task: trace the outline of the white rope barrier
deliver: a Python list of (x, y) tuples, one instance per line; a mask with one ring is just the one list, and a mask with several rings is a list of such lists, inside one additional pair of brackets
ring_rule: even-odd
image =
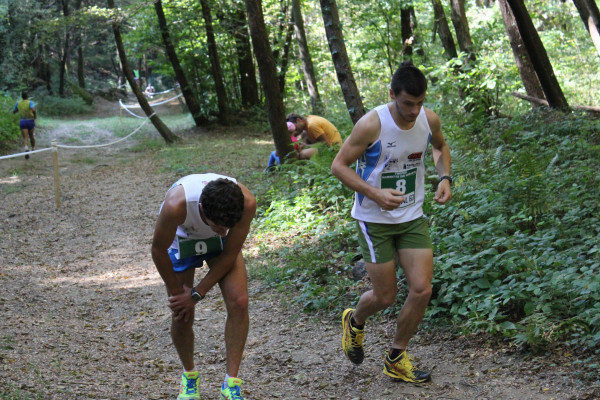
[(62, 145), (58, 144), (57, 147), (62, 148), (70, 149), (89, 148), (96, 148), (108, 146), (118, 143), (125, 140), (134, 134), (142, 128), (145, 124), (149, 122), (151, 117), (152, 118), (155, 114), (155, 112), (148, 117), (146, 119), (141, 125), (125, 137), (109, 143), (98, 145), (82, 145), (78, 146), (66, 145)]
[[(149, 103), (150, 106), (156, 106), (164, 104), (183, 96), (183, 94), (180, 94), (176, 96), (162, 101), (153, 103)], [(133, 104), (129, 105), (123, 104), (121, 100), (119, 100), (120, 105), (124, 108), (140, 108), (142, 107), (138, 104)]]
[(2, 159), (6, 159), (13, 158), (21, 156), (29, 155), (46, 151), (51, 150), (51, 148), (44, 148), (42, 149), (34, 150), (25, 152), (8, 155), (4, 156), (0, 156), (0, 160)]
[(123, 104), (121, 100), (119, 98), (119, 103), (122, 109), (123, 109), (133, 116), (137, 118), (143, 119), (144, 118), (146, 117), (140, 116), (138, 115), (129, 110), (129, 108)]

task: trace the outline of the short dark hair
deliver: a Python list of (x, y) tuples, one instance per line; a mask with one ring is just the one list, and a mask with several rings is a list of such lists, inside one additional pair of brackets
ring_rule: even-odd
[(295, 124), (296, 123), (298, 119), (304, 119), (302, 116), (296, 113), (289, 113), (286, 118), (286, 122), (291, 122)]
[(202, 205), (202, 209), (207, 219), (211, 220), (214, 224), (231, 228), (242, 219), (244, 207), (244, 196), (240, 187), (234, 182), (228, 179), (220, 178), (208, 183), (203, 190), (199, 200)]
[(27, 99), (28, 97), (28, 92), (26, 91), (22, 91), (21, 96), (23, 99)]
[(403, 91), (413, 96), (419, 96), (426, 92), (427, 88), (427, 79), (421, 70), (415, 66), (410, 60), (406, 60), (400, 64), (400, 65), (393, 75), (391, 83), (391, 88), (396, 96), (398, 95)]

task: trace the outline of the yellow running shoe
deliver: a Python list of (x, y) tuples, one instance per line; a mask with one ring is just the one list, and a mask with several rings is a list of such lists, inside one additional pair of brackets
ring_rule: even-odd
[(177, 400), (199, 400), (200, 396), (198, 390), (198, 382), (199, 374), (198, 370), (193, 372), (184, 372), (182, 376), (180, 387), (179, 395)]
[(383, 373), (395, 380), (414, 383), (419, 383), (431, 381), (431, 376), (429, 372), (418, 370), (412, 365), (410, 357), (404, 350), (398, 357), (392, 360), (387, 352), (385, 357)]
[(226, 383), (223, 383), (221, 390), (220, 399), (223, 400), (244, 400), (241, 394), (240, 385), (244, 382), (238, 378), (229, 377)]
[(351, 318), (355, 310), (350, 308), (344, 311), (342, 317), (343, 336), (342, 341), (342, 348), (348, 359), (355, 364), (361, 364), (364, 359), (364, 350), (363, 346), (364, 330), (352, 326), (351, 322)]

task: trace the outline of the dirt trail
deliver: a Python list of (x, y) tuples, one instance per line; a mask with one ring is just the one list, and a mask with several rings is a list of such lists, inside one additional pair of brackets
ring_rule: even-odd
[[(17, 390), (44, 399), (175, 399), (181, 369), (168, 333), (170, 315), (162, 282), (153, 265), (149, 251), (155, 217), (167, 187), (179, 176), (162, 173), (151, 157), (140, 155), (133, 161), (117, 150), (85, 156), (92, 160), (82, 163), (79, 154), (61, 161), (62, 208), (56, 211), (51, 164), (46, 156), (0, 162), (0, 243), (0, 287), (0, 396)], [(296, 312), (293, 304), (282, 303), (283, 296), (250, 279), (251, 326), (242, 367), (243, 389), (246, 399), (460, 399), (599, 399), (599, 392), (574, 380), (568, 355), (528, 360), (506, 349), (493, 349), (480, 343), (433, 334), (417, 335), (411, 352), (420, 357), (419, 365), (433, 370), (433, 383), (421, 385), (395, 384), (382, 374), (382, 356), (391, 339), (393, 323), (373, 323), (367, 327), (365, 363), (355, 368), (341, 353), (339, 321), (321, 320)], [(217, 288), (211, 291), (196, 312), (196, 359), (202, 375), (200, 390), (203, 399), (216, 399), (224, 371), (223, 325), (226, 313)], [(251, 239), (246, 249), (248, 266), (259, 262), (258, 243)], [(58, 132), (45, 132), (45, 140)]]

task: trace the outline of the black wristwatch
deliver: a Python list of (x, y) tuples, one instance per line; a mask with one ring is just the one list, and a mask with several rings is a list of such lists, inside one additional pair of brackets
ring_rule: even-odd
[(191, 291), (191, 298), (196, 302), (198, 302), (204, 299), (204, 297), (206, 296), (202, 295), (195, 290), (195, 288), (192, 288)]
[(449, 182), (451, 186), (453, 182), (453, 178), (450, 176), (445, 175), (445, 176), (440, 177), (439, 181), (440, 183), (444, 180), (447, 179)]

